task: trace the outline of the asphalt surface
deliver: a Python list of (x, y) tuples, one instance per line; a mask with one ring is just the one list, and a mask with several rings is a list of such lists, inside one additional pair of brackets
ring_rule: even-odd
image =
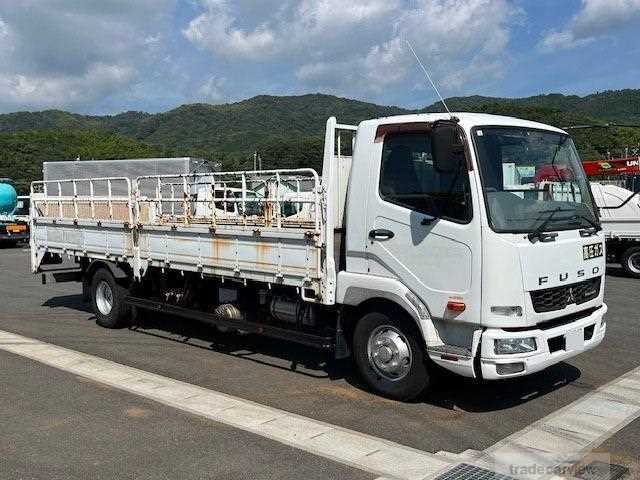
[[(0, 329), (118, 362), (122, 364), (410, 446), (427, 452), (483, 450), (640, 365), (640, 313), (637, 306), (640, 281), (627, 278), (612, 268), (606, 280), (606, 301), (609, 307), (607, 336), (600, 347), (529, 378), (485, 384), (448, 375), (440, 380), (435, 391), (420, 403), (406, 404), (380, 398), (363, 390), (349, 362), (332, 362), (322, 354), (281, 342), (260, 338), (215, 334), (211, 329), (180, 320), (146, 319), (130, 329), (106, 330), (99, 327), (81, 299), (79, 284), (40, 284), (40, 278), (29, 273), (28, 252), (18, 249), (0, 249)], [(0, 421), (5, 432), (0, 438), (0, 478), (237, 478), (373, 478), (370, 475), (244, 432), (192, 416), (135, 396), (96, 384), (4, 352), (0, 357)], [(599, 450), (632, 470), (630, 478), (640, 478), (640, 420), (636, 420), (607, 440)]]
[(352, 478), (365, 480), (373, 476), (233, 428), (191, 415), (185, 414), (165, 406), (4, 352), (0, 352), (0, 383), (3, 387), (0, 393), (0, 423), (3, 427), (0, 443), (0, 477), (4, 479), (134, 478), (141, 479), (211, 478), (332, 479)]

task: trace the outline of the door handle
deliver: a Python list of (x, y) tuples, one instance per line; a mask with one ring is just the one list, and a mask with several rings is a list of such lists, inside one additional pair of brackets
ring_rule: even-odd
[(374, 229), (369, 232), (369, 238), (373, 240), (387, 240), (393, 238), (395, 234), (391, 231), (386, 229)]

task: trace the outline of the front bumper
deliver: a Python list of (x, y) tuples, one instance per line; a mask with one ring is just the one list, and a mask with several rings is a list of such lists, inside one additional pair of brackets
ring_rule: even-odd
[[(480, 364), (483, 378), (491, 380), (529, 375), (595, 347), (600, 344), (604, 337), (606, 330), (606, 324), (603, 319), (608, 309), (605, 303), (602, 306), (584, 317), (575, 320), (568, 323), (550, 328), (534, 328), (530, 330), (516, 331), (509, 331), (497, 328), (487, 329), (482, 335)], [(496, 355), (494, 351), (494, 340), (508, 338), (523, 338), (532, 337), (536, 338), (537, 349), (533, 352), (521, 354), (501, 355)], [(522, 370), (515, 373), (498, 373), (499, 365), (515, 364), (522, 363)], [(593, 325), (593, 332), (589, 330)]]
[(27, 231), (28, 232), (12, 233), (0, 233), (0, 241), (24, 241), (29, 240), (29, 232)]

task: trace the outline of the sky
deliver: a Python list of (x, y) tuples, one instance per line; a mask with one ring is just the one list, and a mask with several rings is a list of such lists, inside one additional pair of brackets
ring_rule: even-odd
[(445, 97), (477, 94), (506, 97), (520, 97), (544, 93), (587, 94), (604, 90), (640, 87), (640, 0), (19, 0), (0, 0), (0, 112), (62, 109), (85, 114), (111, 114), (131, 110), (154, 112), (165, 111), (185, 103), (231, 103), (257, 95), (295, 95), (320, 92), (383, 104), (417, 108), (437, 100), (406, 44), (410, 42), (429, 70)]

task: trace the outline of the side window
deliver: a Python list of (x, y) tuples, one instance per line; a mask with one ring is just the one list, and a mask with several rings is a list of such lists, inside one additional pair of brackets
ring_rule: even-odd
[(386, 136), (384, 141), (379, 189), (381, 198), (386, 201), (426, 214), (459, 222), (468, 222), (471, 218), (471, 206), (468, 174), (464, 165), (455, 172), (440, 173), (434, 168), (430, 136), (424, 132), (418, 133), (401, 133)]

